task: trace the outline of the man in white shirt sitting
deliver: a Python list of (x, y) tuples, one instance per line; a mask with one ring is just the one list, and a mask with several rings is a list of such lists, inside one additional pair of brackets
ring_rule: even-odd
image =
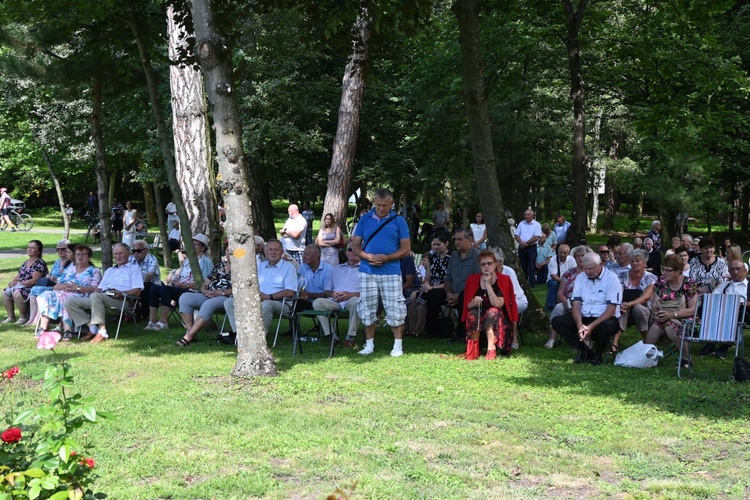
[[(359, 289), (359, 272), (360, 258), (352, 250), (351, 246), (347, 246), (347, 262), (334, 267), (332, 275), (333, 289), (333, 296), (324, 298), (316, 298), (313, 302), (313, 310), (330, 311), (347, 310), (349, 315), (349, 326), (346, 338), (343, 343), (343, 347), (354, 348), (359, 321), (357, 306), (360, 294)], [(330, 335), (330, 323), (325, 319), (320, 322), (325, 336)]]
[[(622, 286), (617, 276), (602, 266), (600, 255), (593, 253), (585, 255), (583, 261), (584, 272), (575, 278), (572, 300), (572, 311), (554, 318), (551, 323), (553, 328), (574, 349), (578, 349), (578, 354), (574, 360), (576, 364), (587, 362), (593, 365), (601, 364), (601, 357), (604, 349), (609, 347), (610, 339), (619, 329), (619, 307), (621, 302)], [(595, 341), (595, 350), (591, 349), (585, 342), (591, 340)]]
[[(747, 288), (748, 284), (747, 275), (748, 273), (746, 265), (740, 260), (735, 260), (729, 263), (729, 267), (730, 281), (718, 285), (713, 291), (714, 294), (737, 294), (741, 296), (741, 303), (746, 306), (747, 302)], [(717, 357), (721, 359), (725, 359), (729, 348), (729, 344), (722, 344), (717, 348), (716, 344), (706, 344), (699, 353), (701, 355), (708, 355), (712, 353)], [(740, 319), (743, 314), (740, 313)]]

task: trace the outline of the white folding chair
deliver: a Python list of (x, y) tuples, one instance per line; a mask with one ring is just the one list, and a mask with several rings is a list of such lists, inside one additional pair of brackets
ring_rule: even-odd
[(138, 328), (138, 323), (137, 308), (140, 302), (140, 296), (132, 295), (125, 295), (119, 307), (109, 307), (109, 310), (119, 313), (118, 322), (115, 338), (117, 340), (122, 323), (123, 318), (132, 319), (137, 330)]
[(680, 347), (678, 370), (678, 377), (680, 377), (683, 359), (689, 358), (689, 352), (684, 352), (686, 344), (695, 343), (735, 344), (738, 355), (743, 347), (743, 330), (745, 319), (744, 299), (738, 294), (708, 294), (699, 295), (696, 305), (694, 317), (683, 323), (683, 341)]

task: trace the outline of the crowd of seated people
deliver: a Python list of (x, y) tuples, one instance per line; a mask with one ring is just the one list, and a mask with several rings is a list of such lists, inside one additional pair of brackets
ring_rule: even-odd
[[(687, 234), (674, 238), (662, 259), (661, 223), (655, 220), (648, 235), (630, 245), (615, 235), (594, 251), (584, 243), (571, 249), (567, 244), (555, 245), (555, 233), (544, 223), (538, 245), (540, 283), (547, 283), (550, 291), (545, 306), (550, 312), (550, 335), (544, 347), (553, 348), (561, 336), (577, 352), (574, 361), (600, 365), (604, 351), (616, 355), (620, 349), (620, 337), (632, 325), (643, 340), (654, 344), (666, 336), (679, 350), (684, 320), (694, 315), (697, 298), (701, 293), (741, 293), (747, 272), (739, 246), (726, 239), (718, 251), (713, 237), (694, 238)], [(186, 331), (176, 344), (182, 348), (192, 344), (216, 311), (226, 308), (233, 340), (236, 329), (228, 253), (215, 267), (208, 255), (209, 240), (200, 233), (192, 241), (205, 280), (198, 290), (187, 258), (161, 283), (158, 263), (144, 240), (135, 240), (131, 245), (117, 244), (113, 250), (116, 264), (103, 275), (91, 262), (92, 248), (60, 241), (57, 246), (58, 257), (50, 271), (42, 256), (42, 242), (30, 240), (25, 261), (2, 294), (7, 316), (3, 323), (14, 322), (47, 330), (59, 321), (63, 341), (71, 339), (77, 327), (89, 327), (83, 339), (100, 342), (108, 338), (101, 309), (130, 295), (141, 295), (148, 315), (146, 330), (167, 330), (170, 312), (177, 307)], [(467, 343), (465, 359), (479, 358), (478, 336), (488, 337), (487, 359), (518, 349), (518, 324), (529, 302), (513, 269), (505, 265), (501, 249), (478, 250), (472, 229), (458, 229), (453, 233), (436, 233), (428, 253), (401, 258), (404, 301), (408, 301), (407, 332), (433, 337), (439, 315), (458, 318), (454, 338)], [(300, 307), (325, 311), (348, 311), (350, 324), (343, 346), (356, 346), (358, 286), (358, 261), (331, 215), (326, 214), (315, 244), (305, 246), (300, 263), (276, 240), (255, 239), (264, 327), (269, 330), (272, 319), (281, 313), (285, 299), (300, 300)], [(726, 348), (708, 345), (700, 353), (726, 357)], [(695, 361), (688, 354), (683, 363), (689, 368)], [(322, 332), (335, 335), (325, 322)]]

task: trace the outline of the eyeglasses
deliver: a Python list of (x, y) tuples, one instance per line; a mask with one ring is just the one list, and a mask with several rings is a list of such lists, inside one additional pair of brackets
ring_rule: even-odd
[(55, 249), (59, 252), (62, 251), (66, 251), (69, 249), (66, 247), (61, 247), (63, 248), (59, 248)]
[(482, 262), (481, 261), (480, 266), (484, 267), (485, 266), (491, 266), (495, 264), (494, 262), (490, 261), (486, 262)]
[(608, 250), (599, 250), (598, 253), (603, 254), (608, 254), (611, 252)]
[(663, 267), (662, 269), (662, 273), (669, 273), (674, 271), (674, 269), (673, 268), (669, 268)]
[(148, 250), (145, 248), (141, 248), (139, 249), (133, 249), (132, 252), (137, 254)]

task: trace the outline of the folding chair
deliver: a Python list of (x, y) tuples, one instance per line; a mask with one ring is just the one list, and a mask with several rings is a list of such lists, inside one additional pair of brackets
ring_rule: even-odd
[(683, 341), (680, 347), (678, 370), (678, 377), (682, 376), (681, 371), (685, 355), (689, 356), (689, 352), (684, 352), (686, 343), (693, 343), (709, 343), (734, 344), (739, 355), (743, 346), (743, 330), (745, 318), (745, 309), (742, 297), (737, 294), (703, 294), (698, 297), (693, 318), (683, 322)]
[(138, 328), (138, 308), (140, 301), (140, 296), (132, 295), (125, 295), (119, 307), (109, 307), (109, 311), (119, 312), (118, 323), (115, 338), (117, 340), (122, 323), (123, 318), (132, 320), (137, 330)]
[(295, 310), (297, 299), (296, 294), (294, 297), (288, 298), (286, 297), (282, 299), (282, 306), (277, 325), (272, 348), (276, 346), (279, 334), (281, 324), (283, 319), (289, 320), (289, 323), (292, 330), (293, 337), (295, 340), (295, 344), (298, 342), (297, 337), (297, 327), (295, 319)]
[[(337, 311), (329, 311), (309, 309), (297, 312), (296, 315), (296, 320), (298, 323), (301, 317), (309, 317), (315, 320), (322, 321), (326, 318), (330, 326), (330, 346), (329, 359), (333, 356), (336, 338), (338, 330), (338, 318), (335, 313)], [(323, 336), (322, 329), (318, 329), (318, 336), (316, 340), (320, 340)], [(298, 343), (298, 342), (296, 340), (293, 350), (293, 357)], [(299, 324), (296, 329), (296, 330), (299, 335), (300, 329)], [(305, 338), (300, 336), (297, 340), (301, 341)], [(300, 343), (300, 353), (302, 352)]]

